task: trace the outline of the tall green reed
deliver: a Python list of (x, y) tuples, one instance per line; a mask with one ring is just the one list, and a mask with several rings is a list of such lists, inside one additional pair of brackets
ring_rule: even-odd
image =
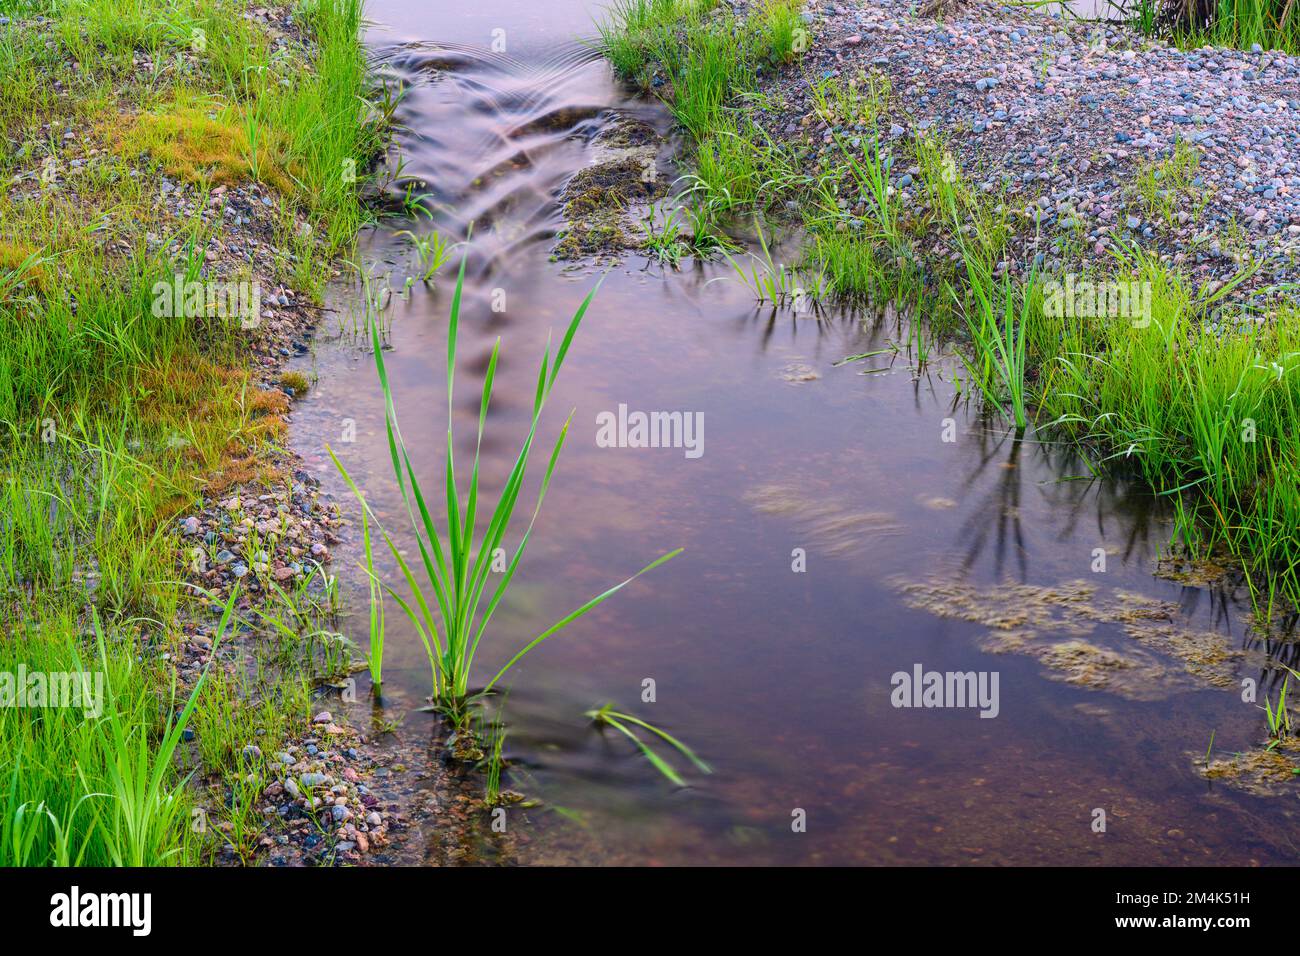
[(961, 305), (971, 341), (972, 356), (961, 353), (963, 364), (987, 401), (1013, 420), (1018, 431), (1023, 431), (1028, 425), (1026, 396), (1027, 330), (1031, 320), (1034, 280), (1032, 276), (1020, 289), (1007, 273), (995, 278), (991, 266), (968, 248), (965, 258), (967, 273), (967, 290)]
[[(496, 587), (487, 587), (493, 556), (503, 546), (518, 504), (546, 402), (596, 289), (589, 293), (576, 312), (553, 356), (549, 341), (540, 364), (529, 428), (496, 503), (480, 501), (480, 452), (500, 351), (500, 339), (494, 344), (484, 378), (472, 466), (463, 496), (455, 465), (453, 400), (457, 341), (466, 259), (463, 255), (452, 298), (447, 334), (447, 437), (444, 466), (445, 517), (441, 524), (435, 519), (399, 427), (393, 393), (377, 324), (370, 322), (373, 355), (385, 402), (385, 424), (392, 469), (403, 499), (420, 560), (416, 569), (406, 560), (399, 540), (386, 529), (331, 448), (331, 457), (384, 540), (410, 593), (410, 601), (391, 585), (383, 584), (385, 592), (402, 610), (422, 640), (430, 665), (434, 707), (459, 720), (465, 717), (474, 662), (481, 641), (516, 572), (547, 491), (571, 421), (570, 415), (553, 444), (530, 519)], [(490, 678), (476, 696), (488, 693), (528, 652), (596, 607), (641, 575), (678, 555), (682, 548), (667, 553), (568, 614), (527, 642)], [(488, 518), (486, 529), (478, 530), (482, 511)], [(368, 574), (379, 581), (371, 559)]]

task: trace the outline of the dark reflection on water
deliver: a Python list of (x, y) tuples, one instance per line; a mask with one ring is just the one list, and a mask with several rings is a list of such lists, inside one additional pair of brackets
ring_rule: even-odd
[[(1134, 590), (1178, 604), (1190, 627), (1220, 629), (1249, 651), (1239, 675), (1261, 677), (1264, 648), (1244, 639), (1239, 607), (1229, 597), (1152, 577), (1171, 530), (1167, 513), (1133, 484), (1090, 477), (1086, 464), (1030, 433), (1023, 440), (953, 401), (955, 362), (941, 355), (918, 377), (900, 356), (883, 373), (837, 360), (908, 339), (896, 320), (829, 310), (818, 317), (760, 308), (714, 264), (669, 275), (633, 260), (609, 272), (570, 356), (544, 422), (550, 436), (573, 410), (571, 434), (521, 571), (480, 653), (480, 680), (543, 627), (667, 549), (686, 551), (532, 654), (515, 674), (506, 709), (515, 786), (566, 812), (516, 811), (510, 858), (526, 862), (1063, 863), (1273, 862), (1291, 859), (1291, 800), (1250, 798), (1204, 782), (1193, 766), (1214, 731), (1219, 747), (1244, 750), (1262, 735), (1262, 715), (1230, 689), (1192, 689), (1143, 703), (1053, 680), (1033, 657), (982, 651), (983, 626), (910, 608), (899, 599), (900, 582), (931, 580), (1044, 586), (1085, 579), (1103, 594)], [(548, 262), (562, 182), (589, 161), (592, 135), (614, 115), (633, 115), (667, 131), (663, 109), (630, 96), (573, 35), (589, 32), (582, 4), (374, 4), (376, 55), (413, 86), (400, 114), (409, 177), (426, 180), (437, 201), (433, 221), (455, 239), (476, 223), (462, 317), (456, 412), (460, 438), (471, 441), (486, 358), (498, 334), (505, 341), (483, 455), (487, 488), (500, 488), (526, 426), (537, 362), (549, 331), (563, 325), (600, 275)], [(320, 382), (296, 412), (295, 445), (341, 500), (351, 502), (322, 450), (329, 441), (393, 528), (401, 527), (371, 359), (347, 335), (332, 341), (327, 329), (316, 349)], [(440, 487), (446, 406), (442, 368), (450, 279), (392, 298), (390, 367), (404, 433), (429, 487)], [(581, 712), (608, 699), (683, 736), (717, 770), (677, 793), (623, 741), (588, 727)], [(898, 710), (890, 705), (891, 674), (924, 668), (1000, 672), (1001, 714), (985, 721), (972, 710)], [(692, 461), (679, 449), (598, 448), (595, 416), (622, 403), (633, 409), (702, 412), (705, 454)], [(390, 715), (415, 709), (428, 689), (428, 667), (418, 643), (390, 606), (386, 698)], [(368, 238), (364, 253), (398, 290), (411, 265), (404, 242), (387, 226)], [(437, 733), (426, 714), (408, 713), (401, 734), (419, 748)], [(1089, 639), (1120, 649), (1133, 639), (1104, 622)], [(405, 848), (406, 859), (446, 860), (432, 840)], [(508, 54), (487, 51), (495, 27), (506, 29)], [(640, 703), (643, 679), (656, 681), (657, 702)], [(1108, 813), (1106, 834), (1089, 829), (1096, 807)], [(1107, 572), (1092, 574), (1095, 548), (1107, 551)], [(356, 421), (356, 443), (339, 442), (345, 420)], [(791, 832), (794, 810), (806, 811), (807, 833)], [(365, 616), (355, 613), (352, 632), (364, 644)], [(792, 571), (795, 548), (806, 553), (806, 572)], [(948, 418), (957, 440), (942, 440)]]

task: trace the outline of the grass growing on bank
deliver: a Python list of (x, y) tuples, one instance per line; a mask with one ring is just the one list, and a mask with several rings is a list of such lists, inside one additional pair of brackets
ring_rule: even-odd
[[(1260, 616), (1270, 621), (1280, 600), (1300, 605), (1300, 315), (1294, 307), (1278, 307), (1264, 319), (1232, 305), (1231, 295), (1245, 273), (1213, 290), (1192, 287), (1172, 267), (1138, 248), (1100, 264), (1079, 256), (1069, 275), (1017, 274), (1002, 266), (1018, 222), (1036, 223), (1033, 216), (1016, 217), (1005, 194), (977, 193), (965, 182), (942, 141), (932, 134), (887, 144), (880, 130), (890, 106), (888, 86), (878, 76), (808, 82), (817, 114), (831, 128), (832, 156), (814, 159), (796, 145), (776, 144), (751, 117), (762, 96), (751, 59), (728, 71), (712, 51), (760, 49), (764, 17), (703, 16), (708, 6), (646, 3), (623, 7), (601, 31), (613, 64), (628, 78), (647, 85), (655, 74), (668, 79), (657, 88), (694, 139), (701, 187), (729, 208), (770, 209), (793, 205), (810, 240), (811, 257), (833, 293), (844, 298), (925, 306), (930, 326), (966, 328), (961, 350), (969, 381), (984, 401), (1021, 429), (1033, 422), (1045, 435), (1079, 443), (1108, 468), (1134, 470), (1175, 503), (1177, 536), (1196, 557), (1227, 556), (1243, 570)], [(1131, 191), (1135, 201), (1160, 218), (1200, 212), (1185, 199), (1196, 192), (1197, 156), (1185, 143), (1162, 163), (1141, 169)], [(902, 209), (896, 185), (904, 162), (918, 169), (924, 209)], [(937, 236), (950, 257), (925, 261), (917, 251)], [(1222, 8), (1250, 14), (1218, 21), (1244, 23), (1263, 7), (1232, 3)], [(743, 187), (761, 178), (762, 191)]]
[(998, 279), (993, 276), (991, 266), (971, 250), (966, 250), (964, 257), (967, 270), (966, 294), (958, 303), (969, 332), (971, 347), (961, 353), (969, 376), (978, 386), (986, 401), (1003, 412), (1021, 433), (1028, 425), (1026, 366), (1027, 362), (1026, 340), (1034, 312), (1034, 281), (1032, 276), (1023, 289), (1005, 273)]
[(1300, 8), (1287, 0), (1140, 0), (1132, 14), (1135, 25), (1149, 35), (1168, 35), (1180, 45), (1190, 49), (1210, 45), (1251, 50), (1257, 45), (1264, 50), (1280, 50), (1292, 54), (1300, 52)]
[(1034, 334), (1044, 382), (1034, 393), (1040, 420), (1107, 452), (1111, 460), (1137, 469), (1160, 492), (1177, 497), (1181, 508), (1179, 530), (1196, 554), (1226, 549), (1245, 570), (1255, 598), (1269, 618), (1279, 595), (1294, 604), (1300, 601), (1300, 524), (1300, 448), (1295, 440), (1300, 419), (1300, 314), (1292, 307), (1279, 307), (1265, 322), (1228, 304), (1224, 289), (1210, 295), (1193, 287), (1150, 255), (1134, 251), (1124, 262), (1127, 281), (1150, 294), (1149, 314), (1083, 319), (1036, 314)]
[[(230, 793), (251, 721), (240, 683), (223, 679), (176, 687), (171, 662), (191, 619), (216, 624), (212, 605), (199, 605), (178, 582), (188, 563), (175, 523), (203, 498), (272, 474), (265, 452), (280, 435), (285, 395), (261, 387), (246, 368), (246, 333), (217, 315), (155, 310), (157, 283), (212, 280), (208, 251), (226, 227), (208, 203), (218, 185), (258, 185), (277, 196), (264, 255), (227, 281), (284, 281), (309, 294), (323, 287), (332, 257), (347, 246), (366, 214), (357, 196), (357, 170), (379, 145), (383, 117), (364, 114), (365, 60), (359, 39), (360, 4), (354, 0), (308, 0), (295, 8), (297, 26), (312, 43), (276, 42), (233, 0), (138, 0), (128, 5), (99, 0), (0, 4), (12, 22), (0, 28), (0, 126), (11, 148), (0, 154), (0, 625), (0, 674), (83, 670), (106, 679), (102, 711), (42, 705), (0, 707), (0, 863), (158, 865), (195, 863), (211, 854), (220, 823), (253, 819), (222, 804), (253, 807), (257, 795)], [(194, 187), (188, 212), (164, 188), (166, 178)], [(278, 683), (295, 699), (303, 685), (292, 667)], [(200, 834), (193, 811), (209, 810), (214, 826)], [(192, 785), (201, 778), (216, 781), (217, 798)], [(184, 729), (196, 731), (196, 747), (178, 740)]]
[(648, 86), (651, 65), (661, 69), (666, 101), (680, 124), (690, 133), (695, 148), (691, 158), (697, 183), (707, 193), (709, 209), (720, 212), (756, 202), (769, 172), (763, 166), (764, 151), (759, 144), (767, 137), (735, 103), (736, 92), (751, 88), (756, 72), (790, 62), (808, 41), (799, 18), (800, 4), (794, 0), (769, 0), (750, 19), (742, 21), (715, 0), (622, 0), (613, 8), (613, 19), (600, 26), (603, 48), (618, 71)]

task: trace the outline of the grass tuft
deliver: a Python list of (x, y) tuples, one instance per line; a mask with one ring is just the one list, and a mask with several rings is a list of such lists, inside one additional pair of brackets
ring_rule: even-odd
[[(534, 449), (542, 412), (582, 320), (596, 292), (593, 288), (576, 312), (554, 354), (548, 344), (540, 365), (530, 425), (501, 493), (495, 502), (480, 501), (479, 463), (483, 437), (500, 351), (500, 339), (493, 348), (484, 377), (473, 461), (467, 481), (457, 474), (454, 459), (454, 384), (460, 306), (467, 255), (462, 257), (452, 298), (447, 335), (447, 438), (444, 468), (445, 515), (442, 525), (435, 519), (400, 432), (378, 324), (371, 317), (369, 327), (376, 370), (385, 400), (385, 422), (392, 466), (420, 556), (418, 568), (413, 570), (400, 543), (384, 526), (331, 448), (329, 453), (366, 513), (366, 534), (372, 524), (387, 545), (411, 596), (410, 601), (389, 584), (383, 584), (384, 591), (402, 610), (423, 642), (431, 669), (432, 698), (437, 708), (460, 723), (467, 719), (471, 676), (478, 647), (516, 572), (547, 491), (569, 427), (567, 420), (553, 444), (531, 517), (496, 587), (487, 587), (493, 556), (504, 547)], [(679, 554), (681, 549), (666, 554), (572, 612), (527, 642), (484, 686), (478, 695), (487, 694), (529, 652), (609, 598), (636, 578)], [(366, 558), (371, 579), (377, 581), (370, 556)], [(480, 531), (480, 517), (487, 518), (486, 528)]]

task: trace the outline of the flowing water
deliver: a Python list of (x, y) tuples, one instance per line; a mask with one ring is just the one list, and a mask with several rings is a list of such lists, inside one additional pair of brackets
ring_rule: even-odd
[[(544, 419), (548, 437), (574, 412), (569, 438), (519, 576), (480, 651), (480, 681), (554, 620), (673, 547), (686, 550), (529, 655), (512, 675), (506, 709), (511, 784), (542, 805), (509, 810), (510, 861), (621, 863), (1266, 863), (1292, 859), (1293, 797), (1258, 797), (1204, 778), (1197, 766), (1214, 732), (1216, 751), (1246, 750), (1263, 739), (1263, 711), (1241, 700), (1238, 680), (1265, 677), (1263, 653), (1245, 633), (1238, 604), (1220, 591), (1176, 584), (1153, 574), (1170, 532), (1169, 515), (1134, 485), (1088, 479), (1085, 466), (1030, 434), (1020, 441), (955, 398), (953, 357), (941, 355), (918, 377), (906, 353), (832, 365), (907, 337), (899, 318), (828, 309), (817, 315), (761, 307), (716, 264), (666, 271), (634, 256), (611, 269), (577, 338)], [(399, 113), (406, 176), (427, 180), (436, 227), (458, 240), (472, 221), (455, 404), (459, 436), (472, 441), (480, 385), (493, 341), (504, 339), (483, 465), (489, 488), (499, 487), (526, 428), (537, 367), (549, 331), (562, 329), (603, 270), (551, 261), (565, 180), (592, 160), (594, 136), (619, 117), (637, 117), (668, 136), (660, 167), (671, 180), (671, 122), (662, 106), (624, 90), (587, 43), (597, 9), (578, 0), (488, 0), (475, 5), (375, 0), (370, 40), (377, 60), (410, 87)], [(384, 436), (381, 394), (365, 344), (325, 326), (312, 363), (320, 381), (295, 412), (294, 445), (353, 515), (354, 503), (323, 451), (329, 441), (393, 529), (403, 527)], [(388, 307), (392, 349), (386, 355), (402, 426), (427, 488), (440, 488), (445, 431), (445, 326), (453, 272), (449, 266), (433, 291), (418, 284)], [(390, 600), (384, 708), (408, 746), (438, 741), (444, 730), (421, 707), (430, 685), (423, 649)], [(679, 735), (714, 767), (677, 790), (622, 738), (593, 729), (581, 714), (606, 699)], [(974, 708), (902, 708), (891, 705), (892, 674), (924, 670), (998, 672), (998, 716), (984, 720)], [(596, 419), (619, 408), (702, 414), (703, 449), (600, 447)], [(413, 266), (400, 229), (430, 226), (398, 221), (366, 236), (361, 254), (398, 289)], [(366, 625), (355, 538), (334, 563), (355, 596), (350, 632), (364, 645)], [(412, 830), (395, 859), (440, 863), (435, 820)], [(1124, 655), (1122, 666), (1101, 657), (1071, 658), (1082, 644)], [(1218, 652), (1189, 658), (1183, 642)], [(1095, 810), (1106, 811), (1106, 832), (1094, 832)], [(641, 700), (645, 680), (654, 680), (655, 701)], [(533, 492), (548, 444), (535, 459)]]

